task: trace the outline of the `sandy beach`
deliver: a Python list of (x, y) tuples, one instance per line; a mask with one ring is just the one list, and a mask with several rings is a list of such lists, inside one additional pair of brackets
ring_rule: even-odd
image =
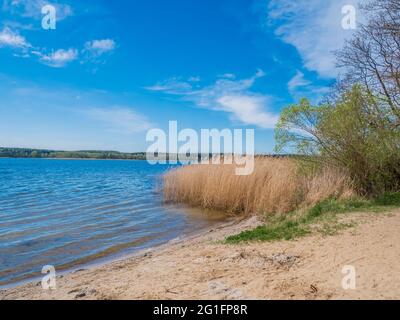
[[(360, 213), (343, 216), (346, 221), (357, 221), (357, 225), (332, 236), (313, 235), (294, 241), (253, 243), (238, 245), (227, 245), (220, 242), (227, 236), (258, 225), (260, 221), (255, 217), (225, 225), (188, 239), (172, 242), (164, 246), (144, 252), (138, 256), (96, 267), (77, 271), (57, 277), (57, 289), (48, 291), (42, 289), (41, 284), (37, 282), (6, 290), (0, 292), (0, 299), (398, 299), (400, 295), (400, 266), (398, 262), (400, 257), (400, 211), (396, 210), (388, 213)], [(344, 290), (342, 286), (343, 275), (342, 270), (345, 265), (355, 266), (356, 274), (356, 289)]]

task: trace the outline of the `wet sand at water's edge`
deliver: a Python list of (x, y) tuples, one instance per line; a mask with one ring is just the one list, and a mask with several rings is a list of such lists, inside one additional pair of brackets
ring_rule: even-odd
[[(263, 242), (235, 245), (228, 245), (221, 242), (225, 237), (256, 226), (260, 223), (256, 217), (225, 225), (187, 239), (173, 242), (158, 248), (144, 252), (137, 256), (95, 267), (70, 273), (57, 278), (57, 289), (49, 291), (43, 290), (38, 282), (0, 291), (0, 299), (400, 299), (400, 209), (388, 213), (363, 213), (347, 215), (343, 219), (357, 222), (356, 226), (342, 231), (332, 236), (324, 236), (318, 233), (295, 241)], [(356, 288), (347, 290), (342, 288), (343, 270), (344, 266), (354, 266), (356, 274)]]

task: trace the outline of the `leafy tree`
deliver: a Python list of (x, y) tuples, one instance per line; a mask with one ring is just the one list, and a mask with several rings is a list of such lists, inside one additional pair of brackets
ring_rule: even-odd
[(299, 154), (313, 156), (306, 159), (325, 164), (337, 166), (347, 171), (353, 178), (360, 192), (367, 194), (377, 194), (386, 191), (398, 191), (400, 186), (400, 131), (393, 129), (390, 115), (385, 117), (381, 114), (371, 113), (371, 105), (375, 104), (377, 99), (370, 94), (360, 86), (355, 85), (351, 90), (345, 93), (333, 104), (326, 104), (319, 106), (314, 106), (306, 99), (301, 100), (299, 104), (293, 105), (284, 109), (276, 128), (277, 153), (287, 149), (295, 150)]
[(306, 159), (322, 164), (334, 165), (343, 168), (352, 176), (360, 192), (367, 194), (375, 194), (387, 191), (400, 191), (400, 4), (399, 0), (370, 0), (363, 3), (360, 7), (366, 17), (365, 22), (359, 23), (358, 30), (352, 38), (347, 41), (343, 49), (337, 52), (337, 61), (344, 77), (339, 81), (331, 97), (327, 97), (327, 102), (320, 106), (313, 106), (305, 98), (298, 104), (290, 106), (283, 111), (276, 130), (277, 151), (281, 152), (285, 149), (295, 150), (298, 154), (311, 156)]

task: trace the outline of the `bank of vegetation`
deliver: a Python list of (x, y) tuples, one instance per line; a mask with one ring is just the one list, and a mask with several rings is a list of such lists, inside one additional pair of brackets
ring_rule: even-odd
[(315, 204), (324, 199), (332, 197), (339, 198), (351, 198), (354, 194), (351, 180), (343, 172), (332, 167), (323, 169), (322, 171), (310, 168), (305, 172), (299, 172), (298, 161), (290, 158), (273, 158), (259, 157), (255, 159), (254, 171), (251, 175), (245, 176), (236, 175), (236, 165), (218, 164), (201, 164), (186, 166), (172, 170), (164, 176), (164, 199), (168, 202), (183, 203), (198, 207), (223, 211), (233, 215), (258, 213), (273, 214), (283, 214), (294, 210), (299, 207), (304, 207)]
[(66, 159), (110, 159), (133, 160), (146, 160), (146, 153), (123, 153), (115, 151), (59, 151), (38, 149), (18, 148), (0, 148), (0, 158), (43, 158)]
[[(315, 106), (306, 98), (283, 109), (276, 130), (276, 153), (290, 152), (299, 155), (299, 159), (256, 159), (255, 172), (249, 176), (235, 176), (232, 166), (216, 165), (194, 165), (172, 171), (165, 176), (164, 192), (166, 201), (222, 210), (232, 213), (257, 213), (267, 217), (274, 222), (253, 232), (252, 236), (247, 235), (229, 239), (234, 242), (243, 239), (268, 239), (290, 234), (299, 235), (307, 233), (305, 224), (330, 211), (347, 211), (355, 209), (361, 210), (378, 206), (375, 199), (398, 199), (400, 188), (400, 2), (396, 0), (373, 0), (361, 6), (367, 22), (358, 25), (358, 30), (337, 54), (337, 62), (342, 75), (323, 102)], [(394, 200), (391, 205), (400, 205)]]

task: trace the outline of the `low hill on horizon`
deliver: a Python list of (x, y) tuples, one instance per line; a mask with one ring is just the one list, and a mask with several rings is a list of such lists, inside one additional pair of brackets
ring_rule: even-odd
[(70, 151), (61, 151), (42, 149), (18, 148), (8, 148), (0, 147), (0, 158), (50, 158), (91, 159), (118, 159), (141, 160), (146, 160), (146, 152), (126, 153), (115, 151), (86, 150)]

